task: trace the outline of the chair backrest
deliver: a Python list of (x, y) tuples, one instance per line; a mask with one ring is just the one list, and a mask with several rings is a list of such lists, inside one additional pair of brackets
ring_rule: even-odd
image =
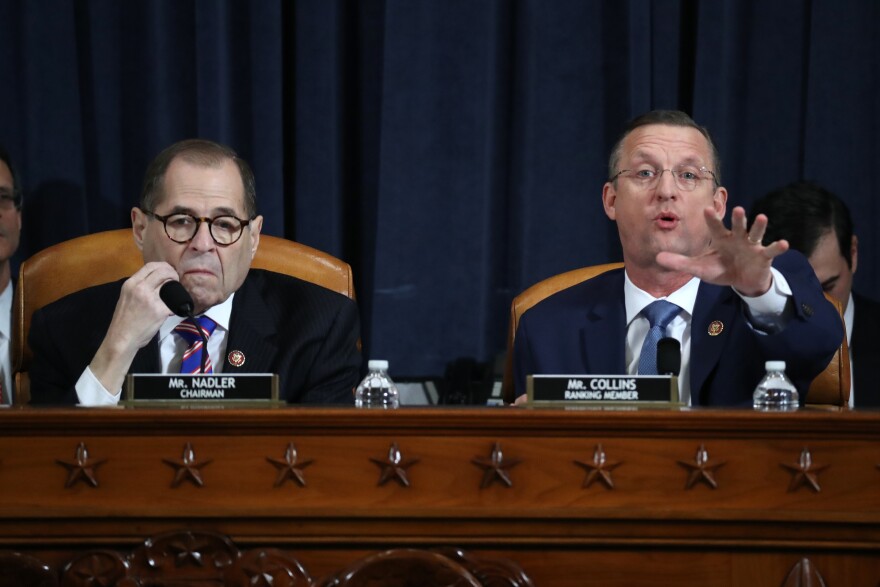
[(549, 277), (531, 286), (515, 297), (511, 303), (505, 366), (502, 384), (502, 396), (505, 402), (512, 403), (515, 399), (515, 385), (513, 375), (513, 351), (515, 335), (522, 315), (534, 305), (553, 294), (613, 269), (623, 267), (623, 262), (617, 262), (580, 268)]
[[(63, 242), (38, 252), (21, 264), (13, 308), (13, 369), (16, 374), (16, 403), (26, 403), (30, 396), (28, 372), (32, 354), (26, 340), (34, 311), (69, 294), (91, 286), (111, 282), (130, 276), (143, 265), (142, 255), (134, 242), (131, 229), (120, 229), (87, 235)], [(311, 247), (277, 237), (261, 234), (259, 246), (251, 267), (291, 275), (322, 286), (354, 299), (355, 295), (351, 268), (347, 263)]]
[[(553, 276), (535, 284), (514, 298), (511, 304), (506, 361), (502, 387), (502, 396), (507, 403), (513, 403), (515, 391), (512, 360), (514, 339), (521, 316), (530, 308), (547, 297), (555, 293), (613, 269), (623, 267), (623, 263), (618, 262), (581, 268)], [(813, 381), (807, 395), (806, 402), (810, 404), (823, 405), (844, 406), (848, 404), (850, 383), (849, 351), (845, 334), (840, 346), (827, 366)], [(839, 302), (826, 293), (825, 297), (833, 303), (843, 322), (843, 309)]]

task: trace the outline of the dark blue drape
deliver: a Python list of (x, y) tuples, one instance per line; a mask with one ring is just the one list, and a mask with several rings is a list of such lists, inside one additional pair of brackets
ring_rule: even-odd
[(389, 359), (397, 375), (437, 375), (456, 357), (489, 360), (504, 348), (509, 299), (540, 278), (579, 266), (621, 259), (615, 227), (603, 214), (600, 197), (610, 147), (627, 118), (653, 108), (683, 108), (713, 131), (724, 161), (723, 178), (734, 204), (747, 205), (768, 190), (798, 178), (816, 179), (843, 197), (852, 209), (862, 246), (855, 288), (871, 294), (880, 287), (876, 164), (880, 161), (880, 115), (876, 106), (880, 76), (880, 3), (861, 0), (273, 0), (79, 0), (1, 0), (0, 5), (0, 139), (17, 163), (26, 195), (21, 259), (52, 243), (90, 232), (126, 226), (148, 161), (169, 142), (197, 135), (229, 144), (253, 164), (266, 233), (295, 239), (338, 256), (353, 264), (368, 355)]

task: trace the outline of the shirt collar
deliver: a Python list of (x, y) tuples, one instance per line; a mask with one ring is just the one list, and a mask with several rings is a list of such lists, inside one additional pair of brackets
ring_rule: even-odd
[(6, 339), (11, 339), (11, 314), (13, 299), (13, 288), (11, 280), (0, 294), (0, 332)]
[(846, 331), (847, 342), (850, 346), (851, 341), (854, 319), (854, 299), (851, 291), (850, 293), (846, 309), (844, 312), (844, 319)]
[[(209, 317), (217, 323), (218, 328), (228, 331), (229, 327), (231, 313), (233, 300), (235, 294), (234, 292), (223, 302), (211, 307), (202, 314)], [(182, 322), (185, 318), (176, 315), (172, 315), (165, 320), (160, 328), (158, 334), (160, 342), (173, 331), (176, 326)]]
[(627, 327), (634, 318), (639, 315), (646, 306), (659, 299), (664, 299), (681, 307), (688, 315), (692, 316), (700, 281), (696, 276), (680, 288), (665, 298), (656, 298), (634, 285), (625, 270), (625, 280), (624, 289)]

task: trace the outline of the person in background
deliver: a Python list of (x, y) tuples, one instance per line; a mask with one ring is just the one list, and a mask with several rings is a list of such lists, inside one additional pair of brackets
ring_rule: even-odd
[[(257, 214), (254, 176), (248, 164), (228, 147), (210, 141), (193, 139), (173, 144), (158, 155), (147, 169), (139, 205), (131, 210), (133, 238), (146, 264), (128, 279), (79, 291), (34, 312), (28, 340), (34, 356), (31, 371), (31, 403), (116, 405), (127, 373), (188, 373), (201, 371), (200, 360), (188, 367), (190, 359), (203, 357), (200, 330), (208, 337), (207, 373), (278, 373), (282, 397), (291, 403), (354, 404), (353, 391), (360, 373), (359, 322), (357, 304), (346, 296), (296, 278), (250, 267), (259, 244), (263, 217)], [(159, 296), (160, 287), (171, 281), (179, 281), (193, 299), (195, 320), (175, 316)]]
[(768, 219), (761, 214), (748, 230), (744, 208), (733, 208), (729, 229), (723, 225), (728, 195), (721, 182), (720, 158), (708, 132), (681, 111), (653, 111), (632, 120), (610, 154), (609, 178), (601, 191), (605, 214), (617, 224), (625, 265), (552, 295), (523, 314), (514, 340), (514, 377), (517, 397), (524, 396), (527, 374), (656, 374), (656, 363), (645, 342), (663, 336), (676, 338), (681, 345), (680, 399), (690, 405), (751, 406), (753, 390), (764, 374), (766, 360), (786, 360), (786, 371), (799, 390), (802, 402), (813, 379), (825, 368), (842, 341), (843, 329), (838, 312), (825, 297), (807, 260), (784, 241), (761, 244)]
[(0, 371), (0, 392), (3, 404), (11, 404), (14, 396), (11, 362), (11, 314), (14, 292), (14, 285), (11, 273), (11, 259), (19, 246), (22, 221), (21, 213), (22, 197), (20, 189), (17, 183), (15, 171), (7, 151), (0, 146)]
[(851, 360), (851, 372), (852, 382), (849, 402), (851, 407), (880, 406), (880, 344), (875, 335), (880, 323), (880, 303), (853, 291), (853, 277), (858, 265), (858, 242), (850, 212), (844, 202), (837, 196), (820, 185), (807, 181), (797, 181), (770, 192), (755, 202), (751, 210), (750, 220), (761, 214), (770, 218), (764, 236), (764, 243), (785, 238), (792, 248), (804, 254), (813, 268), (824, 290), (842, 303)]

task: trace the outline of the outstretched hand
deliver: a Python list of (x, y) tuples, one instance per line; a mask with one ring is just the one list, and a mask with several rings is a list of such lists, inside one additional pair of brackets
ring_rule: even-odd
[(767, 293), (772, 283), (771, 265), (774, 258), (788, 250), (789, 244), (784, 240), (779, 240), (765, 246), (761, 243), (769, 220), (762, 213), (756, 217), (749, 231), (745, 210), (738, 206), (731, 212), (731, 228), (727, 229), (723, 223), (723, 218), (710, 206), (703, 211), (709, 228), (711, 240), (708, 250), (699, 256), (692, 257), (670, 252), (659, 252), (656, 258), (657, 263), (668, 269), (691, 274), (708, 283), (731, 286), (744, 296), (753, 297)]

